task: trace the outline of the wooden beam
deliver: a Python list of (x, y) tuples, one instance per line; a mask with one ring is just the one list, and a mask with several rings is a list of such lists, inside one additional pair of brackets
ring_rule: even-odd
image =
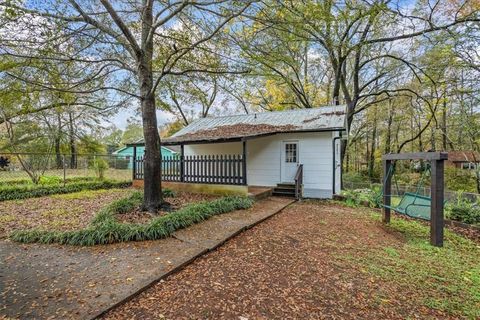
[(428, 161), (437, 160), (447, 160), (448, 158), (448, 153), (444, 152), (419, 152), (417, 153), (410, 153), (390, 154), (386, 154), (382, 156), (382, 160), (430, 160)]
[(430, 241), (433, 246), (441, 247), (443, 246), (444, 230), (444, 160), (436, 160), (431, 162), (431, 169), (432, 173), (431, 178), (431, 210), (430, 233)]
[(392, 164), (391, 160), (383, 160), (383, 172), (384, 176), (383, 195), (383, 202), (384, 206), (383, 211), (383, 219), (382, 219), (384, 223), (390, 223), (391, 211), (389, 207), (391, 204), (391, 180), (392, 176), (390, 175)]
[(184, 146), (182, 143), (181, 147), (180, 164), (180, 181), (183, 182), (185, 181), (185, 169), (184, 152)]
[(247, 142), (248, 141), (244, 140), (242, 142), (242, 152), (243, 150), (242, 159), (242, 166), (243, 180), (243, 184), (246, 185), (247, 185)]

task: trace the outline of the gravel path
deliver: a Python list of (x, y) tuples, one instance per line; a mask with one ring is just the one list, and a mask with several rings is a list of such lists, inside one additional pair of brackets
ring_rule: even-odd
[(375, 248), (400, 245), (405, 241), (401, 235), (385, 229), (380, 223), (365, 216), (365, 212), (325, 202), (307, 202), (292, 205), (271, 219), (229, 241), (223, 246), (197, 260), (183, 270), (150, 288), (132, 300), (107, 314), (105, 319), (318, 319), (405, 319), (448, 318), (448, 316), (423, 306), (411, 297), (412, 292), (401, 290), (391, 283), (386, 284), (357, 267), (353, 259), (343, 259)]

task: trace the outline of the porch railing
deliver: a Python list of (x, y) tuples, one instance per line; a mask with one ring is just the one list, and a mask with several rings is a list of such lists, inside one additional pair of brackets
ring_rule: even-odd
[(302, 196), (303, 177), (303, 164), (299, 164), (297, 168), (297, 171), (295, 177), (295, 197), (296, 199), (300, 199)]
[[(246, 175), (244, 163), (244, 159), (242, 155), (193, 155), (191, 156), (179, 156), (164, 157), (162, 160), (162, 181), (195, 183), (216, 184), (246, 185)], [(134, 179), (144, 180), (144, 157), (139, 157), (135, 159), (134, 172)]]

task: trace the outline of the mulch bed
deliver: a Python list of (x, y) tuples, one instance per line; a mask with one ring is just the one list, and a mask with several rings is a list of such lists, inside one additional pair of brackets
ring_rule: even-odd
[(50, 196), (20, 200), (4, 201), (0, 203), (0, 238), (6, 238), (13, 230), (24, 230), (38, 228), (49, 230), (62, 231), (74, 230), (86, 227), (96, 213), (109, 203), (124, 197), (133, 192), (133, 188), (116, 189), (89, 191), (67, 194)]
[(141, 210), (141, 208), (137, 208), (133, 211), (125, 214), (117, 215), (117, 220), (124, 223), (136, 223), (141, 224), (148, 223), (152, 218), (164, 215), (182, 208), (189, 204), (196, 203), (203, 201), (207, 201), (219, 198), (219, 196), (202, 194), (198, 194), (183, 192), (176, 192), (175, 197), (167, 197), (164, 199), (168, 204), (170, 210), (160, 210), (155, 216), (147, 212)]
[(382, 227), (381, 223), (367, 217), (359, 210), (330, 203), (313, 202), (292, 205), (278, 215), (236, 237), (218, 249), (197, 260), (181, 271), (153, 286), (132, 300), (108, 313), (104, 319), (326, 319), (397, 319), (454, 318), (439, 311), (428, 308), (417, 302), (415, 289), (407, 289), (380, 280), (359, 269), (354, 262), (349, 262), (339, 257), (356, 256), (361, 252), (389, 247), (401, 246), (406, 241), (402, 235)]

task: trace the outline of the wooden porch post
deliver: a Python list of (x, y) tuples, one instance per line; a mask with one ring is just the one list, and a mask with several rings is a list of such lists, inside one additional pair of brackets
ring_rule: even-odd
[(185, 167), (184, 156), (184, 146), (182, 143), (181, 147), (180, 164), (180, 181), (183, 182), (186, 180), (184, 178), (185, 174), (185, 170), (184, 172)]
[(132, 160), (133, 165), (132, 176), (132, 180), (135, 180), (136, 178), (136, 162), (137, 152), (137, 148), (135, 144), (133, 147), (133, 162)]
[(383, 205), (384, 203), (383, 212), (383, 222), (386, 223), (390, 223), (391, 209), (389, 208), (391, 204), (391, 177), (390, 173), (392, 169), (391, 168), (392, 164), (391, 160), (383, 160), (383, 172), (384, 176), (383, 195)]
[(246, 141), (244, 138), (242, 141), (243, 152), (242, 159), (242, 163), (243, 185), (247, 185), (247, 148)]
[(431, 173), (432, 171), (431, 180), (431, 211), (430, 234), (430, 243), (434, 246), (441, 247), (443, 246), (444, 226), (444, 213), (443, 209), (444, 203), (444, 160), (431, 160)]

